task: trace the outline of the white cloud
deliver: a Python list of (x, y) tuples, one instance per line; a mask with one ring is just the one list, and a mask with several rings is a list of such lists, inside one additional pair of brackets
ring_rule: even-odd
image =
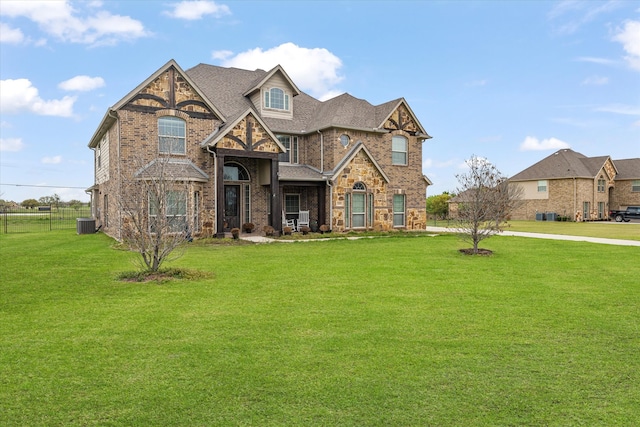
[(586, 62), (595, 63), (603, 65), (612, 65), (616, 64), (616, 61), (609, 59), (605, 58), (591, 57), (579, 57), (575, 60), (581, 62)]
[(640, 116), (640, 107), (636, 105), (610, 104), (610, 105), (603, 106), (595, 108), (595, 111), (626, 115), (636, 115)]
[(57, 156), (49, 157), (43, 157), (40, 161), (44, 164), (58, 164), (62, 162), (62, 156), (58, 155)]
[[(279, 64), (283, 67), (297, 86), (301, 89), (320, 99), (329, 99), (325, 96), (334, 96), (340, 93), (335, 87), (345, 78), (337, 73), (342, 66), (342, 61), (327, 49), (321, 48), (304, 48), (289, 42), (267, 50), (257, 48), (242, 52), (234, 56), (229, 56), (221, 61), (223, 66), (253, 70), (257, 68), (269, 70)], [(221, 52), (213, 52), (213, 57), (221, 56)]]
[(91, 77), (83, 75), (79, 75), (68, 80), (62, 82), (57, 86), (60, 88), (67, 91), (88, 91), (105, 86), (104, 78), (98, 77)]
[(624, 58), (632, 69), (640, 71), (640, 21), (634, 21), (630, 20), (625, 22), (623, 28), (618, 30), (617, 34), (613, 38), (613, 40), (622, 43), (624, 51), (628, 54)]
[(481, 79), (483, 80), (477, 80), (471, 81), (466, 84), (466, 86), (472, 87), (483, 86), (484, 86), (489, 82), (485, 79)]
[(28, 79), (19, 79), (13, 80), (9, 79), (0, 81), (0, 111), (3, 113), (18, 113), (24, 111), (31, 112), (40, 115), (65, 117), (69, 117), (73, 116), (73, 106), (77, 98), (75, 97), (66, 96), (58, 100), (44, 100), (39, 96), (38, 89), (34, 87)]
[[(83, 14), (73, 7), (70, 1), (15, 1), (3, 2), (0, 14), (5, 17), (14, 18), (26, 18), (36, 23), (45, 34), (66, 42), (96, 45), (109, 44), (114, 44), (119, 41), (139, 38), (149, 35), (141, 22), (127, 16), (113, 15), (109, 12), (104, 10), (91, 10), (87, 13)], [(86, 6), (94, 9), (98, 4), (94, 2), (73, 4), (80, 7)]]
[(520, 151), (531, 151), (550, 150), (554, 150), (566, 148), (570, 148), (569, 144), (554, 137), (546, 139), (540, 140), (536, 138), (531, 136), (527, 136), (520, 146)]
[(17, 152), (22, 150), (24, 146), (23, 141), (19, 138), (0, 138), (0, 151), (11, 152)]
[(22, 43), (25, 39), (24, 35), (20, 29), (15, 29), (4, 23), (0, 23), (0, 43), (17, 44)]
[(575, 33), (583, 26), (593, 21), (600, 15), (605, 14), (614, 10), (621, 6), (620, 2), (613, 1), (603, 2), (588, 2), (577, 0), (565, 0), (557, 3), (553, 6), (547, 15), (550, 21), (554, 21), (558, 24), (554, 29), (556, 33), (563, 35)]
[(213, 1), (204, 0), (186, 1), (187, 0), (172, 4), (173, 10), (165, 12), (165, 14), (173, 18), (189, 20), (200, 20), (206, 15), (212, 15), (217, 18), (232, 14), (229, 7), (225, 5), (219, 4)]
[(584, 79), (581, 84), (584, 85), (604, 85), (608, 84), (609, 80), (608, 77), (595, 76), (591, 76)]

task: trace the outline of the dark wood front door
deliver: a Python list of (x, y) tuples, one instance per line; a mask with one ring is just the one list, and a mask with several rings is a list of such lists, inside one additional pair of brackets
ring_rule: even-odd
[(225, 222), (225, 230), (229, 230), (232, 228), (240, 228), (240, 212), (239, 208), (240, 200), (240, 185), (224, 185), (225, 193), (225, 210), (224, 214)]

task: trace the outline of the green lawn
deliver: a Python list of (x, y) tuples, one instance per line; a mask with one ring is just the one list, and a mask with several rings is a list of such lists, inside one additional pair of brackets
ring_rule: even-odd
[(506, 230), (528, 232), (555, 234), (562, 234), (580, 236), (632, 240), (640, 240), (640, 222), (621, 223), (605, 221), (583, 222), (533, 221), (510, 221)]
[(451, 235), (263, 244), (190, 245), (184, 257), (169, 266), (211, 272), (198, 280), (158, 283), (123, 283), (114, 277), (132, 268), (130, 253), (112, 248), (113, 242), (103, 234), (77, 235), (71, 231), (0, 235), (0, 426), (285, 426), (640, 425), (640, 295), (639, 248), (497, 236), (481, 243), (496, 253), (490, 257), (467, 257), (457, 252), (466, 245)]

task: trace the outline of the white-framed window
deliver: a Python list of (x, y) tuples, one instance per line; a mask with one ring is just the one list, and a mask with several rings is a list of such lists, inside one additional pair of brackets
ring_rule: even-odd
[(606, 181), (603, 179), (598, 179), (597, 184), (597, 191), (601, 193), (605, 192), (606, 185)]
[(349, 144), (350, 140), (350, 138), (348, 135), (344, 134), (343, 133), (340, 137), (340, 142), (342, 146), (346, 148)]
[(295, 218), (297, 219), (299, 214), (300, 208), (300, 194), (288, 193), (284, 197), (284, 201), (285, 213), (288, 219)]
[(393, 227), (403, 227), (406, 225), (405, 218), (406, 218), (405, 211), (406, 211), (405, 206), (405, 194), (393, 194)]
[(640, 180), (633, 180), (632, 183), (631, 191), (634, 192), (640, 192)]
[(547, 192), (547, 180), (539, 180), (537, 184), (537, 191), (540, 192)]
[(392, 137), (392, 165), (407, 165), (408, 153), (408, 141), (406, 137), (400, 135), (396, 135)]
[(163, 215), (165, 216), (169, 232), (182, 232), (186, 230), (187, 224), (186, 218), (187, 202), (187, 195), (186, 191), (178, 190), (173, 190), (165, 192), (164, 200), (159, 200), (158, 196), (153, 194), (149, 194), (149, 208), (150, 228), (152, 232), (156, 232), (158, 221), (158, 216)]
[(299, 163), (298, 154), (298, 136), (281, 135), (277, 135), (279, 140), (285, 148), (287, 150), (279, 155), (279, 161), (285, 163), (292, 163), (296, 164)]
[(158, 119), (159, 152), (166, 154), (186, 154), (186, 122), (180, 118), (172, 116), (165, 116)]
[(278, 88), (271, 88), (264, 91), (264, 104), (265, 108), (289, 111), (289, 95), (285, 93), (284, 89)]
[(372, 209), (372, 205), (373, 201), (371, 197), (367, 199), (367, 190), (365, 184), (361, 182), (356, 182), (351, 189), (353, 191), (345, 193), (345, 228), (367, 228), (367, 220), (371, 221)]

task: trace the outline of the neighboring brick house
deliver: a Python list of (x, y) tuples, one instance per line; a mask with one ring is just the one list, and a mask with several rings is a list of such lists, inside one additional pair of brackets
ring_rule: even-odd
[(623, 209), (630, 205), (640, 205), (640, 158), (620, 160), (612, 160), (609, 156), (587, 157), (570, 149), (563, 149), (556, 152), (510, 178), (508, 182), (522, 186), (524, 203), (510, 215), (512, 219), (525, 220), (541, 219), (542, 214), (552, 213), (549, 220), (556, 216), (565, 217), (571, 220), (601, 220), (608, 219), (608, 212), (612, 209)]
[(89, 143), (95, 158), (95, 184), (90, 188), (95, 219), (106, 233), (119, 239), (122, 220), (117, 204), (123, 171), (134, 169), (134, 159), (144, 158), (145, 166), (136, 172), (139, 179), (152, 172), (158, 157), (171, 157), (172, 164), (181, 181), (189, 183), (189, 190), (176, 196), (184, 199), (185, 208), (176, 214), (184, 217), (184, 223), (195, 235), (221, 235), (233, 228), (252, 221), (259, 231), (267, 224), (281, 231), (283, 218), (296, 219), (300, 211), (309, 211), (312, 224), (328, 224), (333, 231), (380, 229), (424, 229), (426, 225), (425, 197), (428, 180), (422, 173), (422, 144), (429, 136), (403, 97), (377, 106), (347, 94), (322, 102), (300, 91), (280, 65), (269, 71), (226, 68), (201, 64), (185, 71), (172, 59), (108, 110)]

